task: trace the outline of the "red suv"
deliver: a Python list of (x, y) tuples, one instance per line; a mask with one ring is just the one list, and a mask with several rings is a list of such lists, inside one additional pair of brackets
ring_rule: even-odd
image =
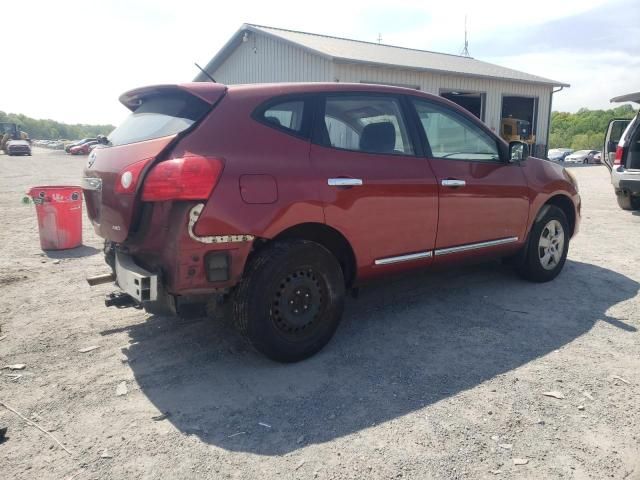
[(133, 113), (90, 154), (83, 184), (88, 213), (97, 233), (105, 239), (106, 260), (114, 272), (92, 282), (115, 280), (122, 291), (107, 298), (107, 305), (144, 307), (149, 312), (169, 311), (179, 314), (185, 308), (217, 298), (231, 301), (235, 323), (257, 349), (276, 361), (299, 361), (319, 351), (333, 336), (342, 314), (345, 292), (374, 278), (414, 269), (494, 257), (511, 258), (523, 277), (538, 282), (552, 280), (564, 266), (570, 238), (579, 230), (580, 199), (575, 179), (561, 165), (528, 156), (525, 143), (507, 144), (469, 113), (443, 98), (408, 89), (366, 84), (286, 84), (231, 86), (209, 83), (148, 86), (127, 92), (119, 99)]

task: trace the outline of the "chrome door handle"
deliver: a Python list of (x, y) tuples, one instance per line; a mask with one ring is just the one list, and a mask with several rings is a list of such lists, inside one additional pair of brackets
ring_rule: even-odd
[(331, 186), (343, 187), (346, 186), (359, 186), (363, 185), (362, 179), (350, 178), (328, 178), (328, 185)]
[(447, 187), (461, 187), (466, 186), (466, 182), (464, 180), (452, 179), (446, 179), (441, 181), (441, 185)]

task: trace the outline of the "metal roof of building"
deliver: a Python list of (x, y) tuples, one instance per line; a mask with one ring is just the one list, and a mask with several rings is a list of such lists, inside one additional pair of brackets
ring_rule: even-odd
[[(453, 74), (558, 86), (570, 86), (564, 83), (463, 56), (407, 48), (329, 36), (250, 24), (244, 24), (214, 58), (207, 64), (206, 71), (213, 72), (228, 57), (237, 46), (245, 32), (251, 31), (275, 37), (336, 62), (367, 64), (447, 74)], [(202, 79), (200, 74), (196, 79)]]

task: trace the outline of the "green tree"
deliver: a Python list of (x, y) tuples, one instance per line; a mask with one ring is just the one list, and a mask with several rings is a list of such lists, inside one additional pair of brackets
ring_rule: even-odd
[(20, 129), (28, 133), (31, 139), (44, 139), (53, 140), (58, 139), (75, 140), (88, 137), (94, 137), (100, 134), (107, 135), (116, 127), (109, 125), (67, 124), (48, 119), (34, 119), (22, 114), (6, 113), (0, 110), (0, 122), (12, 122), (18, 124)]
[(560, 112), (554, 111), (551, 116), (551, 123), (549, 141), (549, 148), (571, 148), (575, 150), (586, 149), (601, 150), (607, 126), (610, 120), (616, 118), (632, 118), (637, 112), (629, 105), (623, 105), (609, 110), (590, 110), (583, 107), (575, 113)]

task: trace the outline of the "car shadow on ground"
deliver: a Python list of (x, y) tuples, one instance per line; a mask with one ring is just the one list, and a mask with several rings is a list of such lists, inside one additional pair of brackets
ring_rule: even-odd
[(91, 246), (83, 245), (75, 248), (62, 250), (44, 250), (45, 255), (49, 258), (56, 259), (75, 258), (79, 258), (91, 256), (101, 252), (102, 251)]
[(543, 285), (520, 281), (509, 268), (496, 263), (463, 268), (447, 272), (413, 275), (363, 289), (359, 298), (348, 300), (343, 322), (332, 342), (312, 359), (291, 365), (274, 364), (254, 351), (235, 334), (228, 320), (218, 321), (207, 319), (182, 320), (157, 316), (127, 328), (132, 344), (123, 350), (144, 395), (182, 432), (198, 436), (203, 441), (225, 449), (267, 455), (283, 455), (307, 444), (327, 442), (409, 413), (476, 386), (560, 348), (589, 331), (601, 319), (632, 334), (636, 328), (606, 314), (611, 307), (636, 295), (640, 284), (616, 272), (585, 263), (568, 261), (559, 279)]

